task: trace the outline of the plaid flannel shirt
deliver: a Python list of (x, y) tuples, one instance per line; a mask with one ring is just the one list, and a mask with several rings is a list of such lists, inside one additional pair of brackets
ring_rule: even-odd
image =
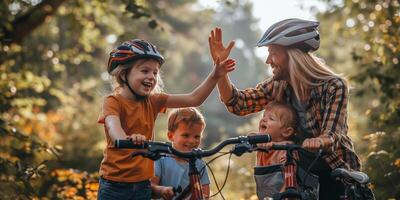
[[(316, 137), (328, 137), (332, 139), (333, 143), (333, 151), (322, 157), (332, 169), (339, 167), (344, 167), (356, 170), (360, 170), (360, 161), (354, 150), (353, 144), (347, 133), (348, 130), (347, 117), (348, 88), (343, 80), (339, 78), (334, 78), (327, 81), (318, 81), (319, 85), (312, 88), (310, 92), (310, 97), (305, 107), (305, 129), (302, 134), (305, 138)], [(288, 103), (294, 104), (290, 96), (292, 89), (290, 85), (285, 81), (276, 81), (271, 79), (259, 84), (254, 88), (250, 88), (243, 90), (239, 90), (233, 86), (233, 96), (226, 104), (228, 110), (237, 115), (245, 115), (263, 110), (264, 106), (271, 101), (280, 99)]]

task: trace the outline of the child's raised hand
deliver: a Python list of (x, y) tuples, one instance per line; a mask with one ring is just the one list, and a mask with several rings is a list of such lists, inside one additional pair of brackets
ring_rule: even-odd
[(215, 75), (219, 78), (234, 70), (236, 64), (234, 59), (229, 58), (221, 62), (219, 58), (218, 57), (215, 63)]
[(133, 134), (131, 135), (126, 137), (126, 139), (131, 140), (133, 144), (137, 144), (139, 145), (143, 143), (146, 139), (144, 135), (138, 134)]

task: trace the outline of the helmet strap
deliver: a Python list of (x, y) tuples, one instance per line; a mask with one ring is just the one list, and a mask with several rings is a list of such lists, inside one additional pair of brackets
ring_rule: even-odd
[(127, 85), (128, 88), (133, 95), (137, 100), (142, 100), (146, 98), (146, 96), (144, 96), (140, 95), (133, 90), (130, 85), (128, 81), (128, 73), (125, 73), (125, 80), (123, 80), (123, 83)]

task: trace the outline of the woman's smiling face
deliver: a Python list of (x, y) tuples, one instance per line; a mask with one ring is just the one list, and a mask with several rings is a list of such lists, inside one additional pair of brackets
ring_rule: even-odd
[(287, 52), (285, 47), (277, 45), (269, 45), (268, 47), (268, 51), (269, 53), (266, 62), (266, 64), (270, 65), (272, 69), (273, 73), (273, 78), (276, 80), (288, 80), (289, 76), (288, 67), (288, 57)]

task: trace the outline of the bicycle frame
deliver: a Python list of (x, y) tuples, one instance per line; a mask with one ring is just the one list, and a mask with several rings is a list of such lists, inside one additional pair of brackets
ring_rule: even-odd
[[(285, 150), (287, 157), (283, 170), (284, 174), (284, 192), (279, 193), (273, 196), (273, 200), (280, 200), (286, 198), (294, 198), (302, 200), (307, 200), (317, 198), (317, 196), (312, 195), (319, 195), (312, 190), (307, 195), (307, 190), (303, 191), (300, 188), (296, 178), (297, 172), (296, 164), (294, 161), (292, 152), (296, 150), (303, 152), (308, 152), (298, 145), (288, 144), (284, 145), (274, 145), (268, 150)], [(340, 200), (352, 200), (355, 196), (354, 194), (355, 184), (365, 185), (369, 183), (369, 179), (368, 175), (362, 172), (356, 171), (350, 171), (342, 168), (338, 168), (331, 171), (331, 177), (341, 181), (345, 188), (344, 193), (340, 196)], [(320, 150), (316, 155), (315, 160), (308, 166), (307, 173), (314, 166), (315, 162), (321, 156), (322, 150)], [(374, 194), (373, 196), (372, 190), (368, 195), (357, 199), (374, 199)], [(306, 173), (305, 177), (301, 185), (307, 185), (306, 181), (310, 174)]]
[(146, 152), (141, 151), (133, 153), (132, 156), (142, 155), (143, 156), (155, 160), (159, 159), (161, 156), (161, 154), (171, 154), (177, 156), (181, 158), (189, 159), (189, 176), (190, 182), (189, 186), (185, 188), (182, 192), (175, 197), (178, 200), (182, 200), (186, 198), (190, 193), (191, 195), (190, 200), (203, 200), (204, 198), (202, 187), (200, 180), (200, 174), (195, 165), (196, 160), (201, 158), (210, 156), (215, 154), (221, 150), (224, 146), (231, 144), (241, 144), (240, 148), (235, 152), (231, 152), (238, 156), (242, 155), (244, 152), (249, 151), (253, 145), (260, 143), (266, 143), (272, 140), (270, 135), (252, 135), (250, 136), (241, 136), (234, 138), (230, 138), (220, 143), (215, 147), (209, 150), (194, 149), (189, 152), (181, 152), (173, 148), (171, 144), (167, 143), (146, 141), (142, 144), (138, 145), (133, 143), (129, 140), (115, 140), (115, 148), (145, 149), (149, 150)]
[(279, 199), (290, 198), (295, 198), (302, 199), (302, 198), (298, 189), (298, 185), (296, 177), (297, 172), (296, 165), (293, 158), (292, 151), (288, 149), (286, 152), (286, 162), (285, 162), (283, 171), (284, 173), (284, 185), (285, 191), (273, 197), (275, 198), (281, 200)]
[[(293, 151), (306, 151), (300, 147), (302, 146), (291, 144), (284, 145), (272, 145), (272, 147), (267, 149), (263, 148), (256, 148), (255, 150), (261, 151), (278, 150), (282, 150), (286, 151), (286, 160), (282, 167), (283, 179), (283, 186), (284, 191), (282, 192), (276, 193), (272, 195), (272, 200), (279, 200), (288, 198), (292, 199), (296, 199), (305, 200), (314, 199), (312, 195), (315, 193), (314, 190), (302, 191), (298, 182), (297, 178), (298, 172), (297, 173), (298, 168), (293, 155)], [(308, 172), (304, 177), (305, 177), (301, 185), (307, 185), (306, 181), (308, 176)]]
[(175, 197), (175, 200), (182, 200), (186, 198), (187, 198), (187, 196), (191, 194), (190, 200), (201, 200), (205, 199), (203, 192), (202, 187), (200, 180), (200, 174), (196, 167), (195, 163), (197, 159), (190, 159), (189, 162), (189, 178), (190, 182), (188, 187), (187, 187), (180, 193)]

